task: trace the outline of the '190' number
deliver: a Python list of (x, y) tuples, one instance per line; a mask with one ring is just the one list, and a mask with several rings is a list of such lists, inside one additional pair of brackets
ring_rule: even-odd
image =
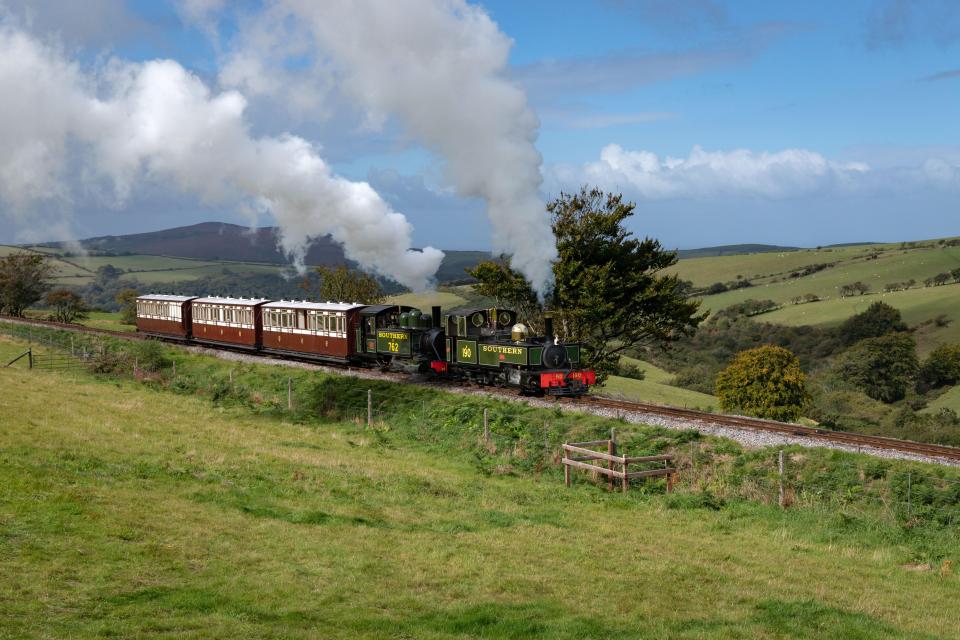
[(461, 357), (464, 359), (472, 359), (472, 351), (471, 347), (467, 346), (463, 346), (461, 352)]

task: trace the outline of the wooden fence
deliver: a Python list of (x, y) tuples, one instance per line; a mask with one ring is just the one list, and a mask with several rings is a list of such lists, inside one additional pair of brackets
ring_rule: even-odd
[[(668, 494), (672, 489), (677, 469), (670, 466), (673, 459), (673, 455), (634, 456), (616, 455), (616, 440), (608, 439), (584, 442), (564, 443), (563, 448), (564, 456), (562, 460), (566, 487), (571, 485), (571, 473), (573, 469), (582, 469), (607, 476), (609, 489), (614, 490), (616, 480), (620, 480), (622, 491), (626, 492), (629, 486), (629, 480), (635, 478), (666, 477)], [(629, 472), (628, 467), (632, 464), (650, 463), (663, 462), (663, 467)], [(606, 461), (607, 466), (593, 465), (591, 461)], [(606, 447), (606, 452), (592, 450), (590, 447)], [(620, 469), (615, 469), (619, 465)]]

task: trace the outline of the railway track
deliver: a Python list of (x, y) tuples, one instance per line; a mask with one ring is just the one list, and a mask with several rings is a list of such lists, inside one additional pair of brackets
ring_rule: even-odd
[[(739, 429), (781, 434), (792, 437), (839, 444), (860, 449), (871, 449), (900, 452), (960, 462), (960, 448), (893, 438), (845, 432), (742, 416), (725, 415), (649, 403), (618, 400), (595, 396), (588, 396), (580, 399), (564, 399), (563, 402), (586, 407), (655, 415), (708, 425), (717, 425)], [(2, 318), (6, 323), (33, 325), (127, 339), (144, 340), (152, 338), (136, 333), (107, 330), (41, 320)], [(258, 356), (333, 366), (349, 370), (356, 368), (330, 362), (319, 362), (315, 359), (291, 357), (276, 358), (263, 354), (254, 354)], [(251, 354), (247, 349), (222, 349)], [(167, 340), (176, 344), (188, 344), (177, 340)], [(204, 348), (222, 348), (204, 344)]]

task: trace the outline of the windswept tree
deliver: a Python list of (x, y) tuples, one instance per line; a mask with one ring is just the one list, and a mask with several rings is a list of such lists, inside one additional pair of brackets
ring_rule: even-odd
[(554, 288), (545, 295), (543, 304), (536, 296), (522, 275), (511, 269), (507, 261), (483, 263), (467, 272), (479, 280), (478, 291), (514, 308), (537, 328), (545, 305), (556, 317), (555, 327), (564, 338), (579, 341), (582, 346), (582, 362), (596, 371), (600, 380), (615, 372), (622, 352), (639, 346), (668, 343), (692, 332), (706, 314), (699, 314), (699, 301), (687, 299), (684, 283), (676, 276), (662, 274), (663, 270), (677, 262), (676, 252), (664, 250), (656, 239), (637, 239), (623, 225), (634, 213), (635, 204), (622, 201), (622, 196), (584, 187), (578, 193), (561, 195), (548, 205), (559, 257), (553, 265)]
[(54, 269), (45, 256), (33, 252), (20, 251), (0, 259), (0, 312), (17, 317), (22, 317), (24, 310), (41, 299), (50, 286), (50, 282)]
[(320, 266), (316, 267), (315, 271), (319, 279), (319, 285), (315, 287), (306, 279), (302, 284), (302, 288), (310, 295), (315, 295), (320, 301), (353, 302), (365, 304), (379, 304), (384, 300), (385, 296), (380, 282), (372, 275), (352, 269), (344, 265), (336, 267)]
[(87, 317), (88, 310), (82, 297), (75, 292), (64, 288), (59, 288), (48, 292), (44, 297), (44, 303), (53, 311), (52, 316), (54, 320), (64, 323), (70, 323)]
[(805, 385), (806, 379), (796, 355), (782, 347), (767, 345), (740, 352), (730, 365), (718, 374), (716, 384), (716, 393), (723, 411), (730, 413), (738, 413), (777, 420), (790, 421), (798, 419), (807, 399)]

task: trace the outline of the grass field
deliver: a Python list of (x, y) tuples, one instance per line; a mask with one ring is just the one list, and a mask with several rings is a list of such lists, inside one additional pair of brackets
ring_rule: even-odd
[(133, 332), (137, 329), (134, 325), (124, 324), (120, 321), (120, 312), (90, 312), (87, 319), (79, 321), (79, 324), (93, 328), (117, 331)]
[(613, 398), (655, 403), (681, 407), (706, 409), (718, 407), (718, 400), (714, 396), (669, 385), (673, 377), (672, 374), (648, 362), (623, 356), (621, 360), (635, 365), (645, 372), (644, 380), (638, 380), (617, 376), (610, 376), (598, 394)]
[[(805, 512), (748, 504), (688, 509), (654, 491), (611, 495), (581, 479), (568, 490), (553, 476), (490, 475), (466, 457), (393, 439), (388, 429), (369, 431), (349, 421), (294, 422), (126, 381), (21, 369), (0, 370), (0, 638), (135, 637), (406, 638), (928, 638), (957, 636), (955, 604), (960, 591), (960, 577), (916, 564), (909, 544), (885, 543), (854, 526)], [(0, 359), (23, 346), (0, 337)], [(960, 551), (955, 540), (937, 553), (956, 558)]]
[(465, 304), (467, 300), (453, 292), (447, 291), (427, 291), (429, 292), (409, 293), (387, 297), (387, 304), (409, 305), (428, 313), (433, 305), (440, 305), (445, 313), (450, 310)]
[[(953, 284), (939, 287), (922, 287), (924, 279), (960, 267), (960, 247), (942, 246), (929, 242), (914, 248), (903, 248), (899, 245), (871, 245), (828, 249), (740, 255), (683, 260), (670, 270), (700, 286), (735, 280), (738, 275), (753, 281), (755, 286), (702, 297), (702, 309), (714, 311), (751, 299), (770, 300), (785, 305), (781, 310), (759, 316), (757, 320), (793, 325), (836, 324), (880, 299), (901, 310), (906, 323), (915, 326), (943, 315), (949, 322), (944, 326), (925, 326), (917, 334), (921, 355), (944, 342), (960, 342), (960, 285)], [(858, 281), (869, 285), (874, 295), (839, 298), (839, 288)], [(804, 277), (789, 278), (787, 274), (802, 267), (820, 263), (837, 263), (832, 267)], [(917, 282), (916, 288), (883, 294), (885, 284), (912, 280)], [(793, 306), (790, 300), (810, 293), (820, 296), (823, 301)]]
[(941, 409), (950, 409), (960, 414), (960, 386), (955, 386), (932, 402), (924, 411), (927, 412), (935, 412)]

